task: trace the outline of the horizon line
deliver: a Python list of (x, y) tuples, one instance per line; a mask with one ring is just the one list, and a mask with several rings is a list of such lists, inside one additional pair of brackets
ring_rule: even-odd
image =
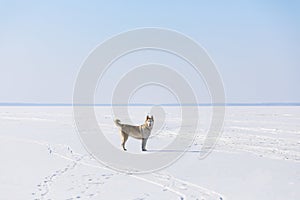
[(89, 104), (83, 104), (63, 103), (36, 103), (16, 102), (0, 102), (0, 106), (69, 106), (120, 106), (300, 106), (300, 102), (265, 102), (245, 103), (195, 103), (197, 104), (191, 103), (185, 103), (181, 104), (177, 103), (165, 103), (159, 104), (139, 103), (119, 104), (111, 104), (105, 103), (99, 104), (101, 103)]

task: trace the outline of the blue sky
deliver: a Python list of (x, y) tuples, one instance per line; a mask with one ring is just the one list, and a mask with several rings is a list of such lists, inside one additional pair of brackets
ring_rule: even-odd
[(300, 102), (300, 93), (298, 88), (300, 84), (300, 5), (299, 1), (142, 1), (16, 1), (0, 1), (0, 102), (70, 103), (72, 99), (73, 86), (80, 66), (91, 50), (103, 41), (120, 32), (141, 27), (157, 27), (173, 29), (190, 36), (204, 47), (216, 64), (223, 79), (227, 102)]

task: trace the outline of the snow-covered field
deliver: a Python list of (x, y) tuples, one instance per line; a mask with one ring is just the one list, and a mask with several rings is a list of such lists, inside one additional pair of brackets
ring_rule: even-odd
[[(0, 199), (55, 199), (130, 199), (134, 200), (149, 199), (244, 199), (300, 199), (300, 107), (227, 107), (223, 133), (214, 151), (205, 159), (199, 159), (199, 153), (209, 126), (211, 110), (209, 107), (199, 107), (199, 127), (197, 136), (191, 148), (186, 152), (182, 158), (170, 166), (160, 171), (141, 175), (119, 173), (103, 166), (93, 159), (82, 146), (74, 124), (72, 107), (20, 107), (0, 107)], [(155, 132), (148, 142), (149, 154), (153, 149), (158, 150), (173, 140), (180, 125), (180, 118), (177, 107), (168, 107), (166, 113), (166, 120), (160, 132)], [(102, 131), (116, 148), (120, 148), (120, 139), (118, 133), (118, 129), (114, 126), (111, 111), (108, 107), (96, 107), (95, 111)], [(149, 107), (136, 107), (131, 109), (131, 120), (138, 124), (143, 122), (143, 117), (148, 111)], [(128, 153), (140, 153), (140, 141), (130, 138), (127, 145)], [(157, 125), (162, 125), (157, 118)], [(184, 127), (187, 132), (190, 127)]]

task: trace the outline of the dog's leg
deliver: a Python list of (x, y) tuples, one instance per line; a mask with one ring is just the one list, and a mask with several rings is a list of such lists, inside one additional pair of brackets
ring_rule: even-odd
[(122, 143), (121, 144), (124, 151), (127, 151), (126, 147), (125, 149), (125, 144), (128, 138), (128, 134), (127, 134), (123, 132), (121, 132)]
[(148, 138), (143, 138), (142, 141), (142, 151), (148, 151), (146, 149), (146, 145)]

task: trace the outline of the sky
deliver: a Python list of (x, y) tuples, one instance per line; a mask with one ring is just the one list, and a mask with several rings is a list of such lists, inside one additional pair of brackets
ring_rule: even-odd
[[(294, 102), (300, 102), (300, 94), (299, 90), (300, 80), (300, 1), (169, 1), (147, 1), (143, 0), (129, 1), (6, 1), (0, 1), (0, 102), (62, 103), (71, 103), (75, 80), (82, 64), (92, 50), (104, 41), (119, 33), (133, 29), (145, 27), (156, 27), (172, 29), (191, 37), (204, 48), (216, 65), (222, 78), (226, 94), (226, 103)], [(115, 64), (104, 80), (117, 83), (120, 78), (122, 72), (134, 63), (151, 62), (151, 58), (156, 62), (162, 60), (183, 73), (195, 85), (203, 85), (203, 81), (193, 76), (193, 72), (186, 70), (189, 66), (179, 65), (175, 58), (164, 54), (157, 55), (157, 52), (144, 52), (123, 60)], [(161, 88), (149, 87), (142, 91), (138, 91), (131, 100), (141, 103), (151, 101), (163, 103), (172, 103), (174, 97)], [(206, 102), (208, 92), (201, 86), (196, 92), (200, 102)], [(109, 96), (112, 89), (109, 82), (104, 82), (99, 88)], [(101, 99), (102, 95), (97, 95), (97, 90), (95, 95), (97, 103), (106, 103), (110, 98)]]

